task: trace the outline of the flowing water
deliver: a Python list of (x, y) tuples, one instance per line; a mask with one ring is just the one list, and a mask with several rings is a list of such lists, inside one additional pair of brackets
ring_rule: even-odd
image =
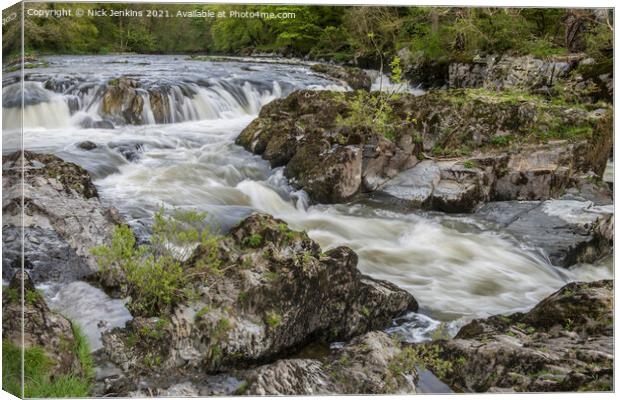
[[(208, 212), (212, 222), (225, 229), (255, 210), (269, 213), (288, 222), (293, 228), (306, 230), (324, 249), (346, 244), (358, 253), (360, 270), (377, 278), (388, 280), (411, 292), (421, 304), (420, 314), (412, 314), (396, 321), (391, 331), (400, 333), (412, 341), (427, 340), (442, 321), (451, 323), (452, 331), (467, 318), (525, 310), (569, 281), (608, 278), (613, 275), (611, 258), (594, 265), (580, 265), (569, 270), (552, 267), (536, 248), (529, 247), (473, 217), (424, 212), (402, 213), (363, 204), (310, 205), (307, 196), (289, 186), (281, 169), (271, 169), (267, 162), (233, 144), (239, 132), (254, 119), (263, 105), (296, 89), (346, 89), (313, 73), (304, 65), (253, 63), (247, 60), (236, 62), (189, 61), (173, 56), (76, 57), (50, 57), (48, 68), (28, 70), (26, 89), (26, 126), (23, 145), (29, 150), (54, 153), (67, 160), (80, 164), (91, 173), (103, 201), (118, 208), (139, 234), (147, 232), (151, 216), (160, 206), (198, 209)], [(101, 97), (107, 81), (123, 75), (138, 79), (146, 88), (159, 88), (171, 101), (166, 124), (154, 124), (147, 96), (144, 114), (146, 125), (118, 125), (113, 129), (82, 129), (84, 119), (101, 120)], [(112, 326), (120, 325), (127, 316), (92, 289), (80, 286), (85, 301), (78, 306), (66, 290), (56, 294), (52, 302), (65, 313), (83, 323), (92, 324), (95, 319), (102, 319)], [(3, 83), (4, 153), (19, 147), (18, 118), (15, 99), (19, 94), (19, 84), (9, 76)], [(96, 143), (97, 148), (89, 152), (76, 145), (86, 140)], [(106, 304), (116, 310), (109, 319)], [(96, 330), (88, 330), (90, 336), (97, 335)]]

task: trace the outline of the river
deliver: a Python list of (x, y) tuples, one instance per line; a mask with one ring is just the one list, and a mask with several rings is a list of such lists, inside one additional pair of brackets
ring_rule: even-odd
[[(569, 281), (611, 278), (613, 274), (612, 260), (608, 258), (595, 265), (579, 265), (569, 269), (555, 268), (543, 257), (541, 251), (517, 240), (470, 215), (448, 215), (436, 212), (403, 213), (365, 204), (311, 205), (305, 194), (289, 187), (281, 169), (271, 169), (267, 162), (234, 144), (235, 138), (257, 115), (262, 106), (297, 89), (344, 90), (342, 86), (312, 73), (306, 65), (263, 63), (251, 60), (220, 62), (186, 60), (184, 56), (123, 56), (61, 56), (48, 58), (49, 67), (27, 70), (24, 146), (27, 150), (52, 153), (84, 167), (91, 173), (103, 203), (117, 207), (139, 234), (147, 234), (151, 216), (160, 206), (198, 209), (209, 213), (209, 222), (225, 229), (255, 210), (269, 213), (288, 222), (295, 229), (304, 230), (325, 249), (341, 245), (349, 246), (359, 254), (359, 270), (376, 278), (388, 280), (411, 292), (420, 304), (420, 313), (401, 320), (395, 328), (411, 340), (423, 340), (443, 321), (455, 328), (469, 318), (525, 310)], [(147, 101), (144, 113), (145, 125), (118, 125), (113, 129), (85, 129), (85, 121), (100, 121), (101, 94), (106, 81), (125, 75), (140, 81), (144, 87), (160, 87), (170, 99), (171, 107), (165, 124), (156, 124)], [(86, 325), (94, 348), (98, 347), (99, 329), (90, 328), (99, 319), (108, 321), (110, 326), (121, 325), (129, 316), (122, 312), (122, 303), (113, 303), (95, 288), (78, 287), (80, 296), (68, 296), (74, 289), (49, 290), (49, 299), (53, 306)], [(15, 107), (20, 91), (13, 74), (6, 74), (3, 83), (3, 153), (19, 149), (18, 111)], [(76, 145), (87, 140), (96, 143), (97, 149), (86, 151)], [(84, 306), (74, 304), (81, 298)]]

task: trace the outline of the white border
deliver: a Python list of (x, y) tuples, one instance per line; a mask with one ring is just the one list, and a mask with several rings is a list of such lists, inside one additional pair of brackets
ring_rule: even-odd
[[(113, 0), (105, 1), (62, 1), (66, 3), (112, 3), (206, 3), (221, 4), (225, 3), (250, 4), (285, 4), (318, 5), (396, 5), (408, 6), (423, 5), (448, 6), (512, 7), (549, 7), (574, 8), (615, 7), (615, 2), (608, 0), (541, 0), (537, 1), (527, 0), (512, 0), (507, 2), (488, 0), (427, 0), (423, 1), (413, 0), (372, 0), (368, 1), (354, 0), (275, 0), (263, 1), (233, 0), (219, 1), (207, 0), (203, 1), (159, 0), (135, 0), (131, 1)], [(487, 400), (519, 400), (531, 398), (550, 400), (583, 399), (594, 400), (615, 398), (614, 393), (561, 393), (539, 394), (498, 394), (480, 393), (478, 394), (446, 395), (416, 395), (416, 397), (438, 399), (453, 399), (457, 396), (464, 396), (469, 399), (481, 397)], [(381, 400), (394, 399), (403, 399), (410, 396), (396, 395), (378, 395), (371, 398)], [(617, 367), (617, 360), (614, 356), (614, 390), (619, 387), (620, 379)], [(328, 398), (337, 400), (366, 398), (369, 396), (349, 396), (335, 395)], [(323, 398), (327, 396), (282, 396), (278, 399)], [(1, 8), (4, 9), (16, 3), (14, 0), (0, 0)], [(616, 193), (615, 180), (620, 169), (620, 164), (616, 161), (614, 171), (614, 193)], [(617, 318), (614, 318), (614, 354), (619, 342), (615, 330)], [(614, 60), (616, 61), (616, 48), (615, 43), (618, 43), (618, 31), (614, 29)], [(0, 399), (16, 398), (4, 392), (0, 392)], [(618, 108), (614, 107), (614, 126), (619, 117)], [(614, 161), (618, 159), (619, 150), (615, 145), (614, 150)], [(614, 76), (618, 76), (618, 62), (614, 63)], [(618, 94), (617, 87), (614, 93), (614, 104), (617, 104)], [(248, 396), (230, 397), (237, 399), (260, 398)], [(617, 297), (617, 288), (614, 284), (614, 305)], [(614, 143), (617, 144), (618, 134), (614, 129)], [(614, 272), (616, 265), (616, 250), (614, 246)], [(177, 398), (171, 397), (170, 399), (186, 400), (189, 398)], [(26, 0), (26, 2), (46, 2), (34, 0)], [(614, 206), (618, 203), (614, 194)], [(614, 239), (618, 232), (614, 228)]]

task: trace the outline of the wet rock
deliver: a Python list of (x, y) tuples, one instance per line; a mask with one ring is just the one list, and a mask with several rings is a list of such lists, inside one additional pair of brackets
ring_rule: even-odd
[[(289, 163), (289, 167), (286, 171), (286, 175), (291, 178), (291, 182), (302, 187), (313, 198), (330, 203), (343, 202), (351, 198), (360, 191), (362, 168), (362, 151), (358, 148), (351, 146), (345, 146), (320, 154), (321, 163), (317, 163), (312, 167), (307, 168), (297, 177), (292, 171), (299, 168), (295, 155)], [(298, 161), (302, 164), (305, 164), (306, 159)]]
[(176, 370), (214, 372), (227, 370), (289, 354), (312, 341), (347, 340), (368, 331), (388, 326), (393, 318), (409, 310), (417, 310), (417, 303), (409, 293), (387, 282), (376, 280), (361, 274), (357, 268), (357, 255), (347, 247), (339, 247), (322, 254), (318, 245), (302, 232), (291, 231), (284, 222), (262, 214), (253, 214), (244, 220), (219, 242), (216, 251), (220, 266), (214, 271), (205, 267), (213, 262), (214, 249), (200, 246), (183, 268), (205, 277), (195, 282), (199, 296), (176, 306), (169, 314), (156, 317), (137, 317), (124, 329), (115, 329), (104, 334), (103, 341), (108, 358), (126, 372)]
[[(78, 256), (75, 249), (53, 229), (38, 227), (26, 227), (22, 230), (24, 235), (23, 248), (23, 253), (18, 241), (9, 243), (5, 242), (2, 256), (3, 262), (3, 279), (9, 279), (22, 268), (21, 262), (22, 254), (24, 262), (23, 267), (29, 274), (35, 282), (68, 282), (85, 277), (92, 274), (93, 270), (82, 257)], [(20, 228), (4, 226), (3, 235), (14, 235), (18, 237), (22, 234)]]
[(109, 81), (103, 97), (101, 108), (101, 115), (118, 123), (125, 124), (145, 124), (143, 113), (145, 102), (145, 97), (149, 97), (146, 91), (140, 88), (140, 82), (126, 77), (122, 77), (117, 79)]
[(305, 189), (315, 201), (327, 203), (349, 201), (358, 193), (374, 190), (379, 185), (394, 176), (402, 169), (415, 165), (414, 145), (409, 134), (401, 140), (391, 141), (365, 127), (348, 128), (337, 125), (337, 119), (350, 111), (347, 101), (353, 94), (338, 94), (324, 91), (318, 92), (300, 91), (292, 94), (285, 99), (276, 100), (263, 108), (258, 119), (252, 122), (238, 137), (236, 143), (270, 161), (272, 167), (285, 166), (285, 174), (295, 187)]
[[(91, 252), (92, 247), (108, 243), (115, 225), (124, 222), (115, 209), (102, 207), (97, 192), (87, 171), (75, 164), (67, 162), (53, 155), (24, 151), (24, 207), (23, 211), (25, 235), (25, 267), (31, 274), (35, 282), (54, 281), (67, 282), (98, 271), (98, 266)], [(3, 202), (4, 231), (19, 230), (22, 225), (21, 191), (13, 190), (20, 183), (21, 177), (20, 168), (10, 168), (10, 165), (21, 165), (21, 154), (17, 152), (3, 157), (3, 187), (5, 191)], [(10, 259), (7, 255), (19, 256), (21, 243), (18, 239), (5, 244), (3, 252), (3, 266), (9, 271), (19, 267), (20, 262), (18, 258)]]
[(478, 211), (475, 215), (494, 222), (503, 230), (541, 249), (552, 264), (565, 267), (582, 262), (592, 262), (610, 253), (613, 247), (613, 232), (614, 218), (612, 205), (602, 206), (595, 206), (592, 202), (572, 200), (550, 200), (541, 202), (496, 202), (487, 204)]
[(80, 121), (80, 126), (85, 129), (114, 129), (114, 126), (112, 122), (108, 120), (99, 120), (95, 121), (92, 117), (89, 116)]
[[(19, 271), (11, 279), (8, 287), (3, 287), (2, 306), (2, 316), (3, 340), (11, 342), (16, 346), (28, 348), (37, 347), (42, 348), (45, 354), (53, 362), (52, 371), (52, 376), (62, 375), (81, 370), (81, 366), (76, 354), (71, 350), (75, 348), (75, 339), (70, 321), (61, 315), (50, 310), (39, 292), (35, 289), (34, 284), (27, 273)], [(22, 301), (21, 297), (22, 285), (25, 294), (22, 307)]]
[(85, 150), (89, 151), (94, 149), (98, 147), (97, 146), (94, 142), (88, 141), (83, 141), (78, 144), (78, 147), (84, 150)]
[(426, 366), (434, 372), (440, 367), (449, 372), (440, 377), (455, 390), (462, 392), (503, 392), (507, 391), (528, 392), (551, 391), (613, 391), (613, 280), (588, 283), (570, 283), (545, 299), (527, 313), (493, 317), (475, 320), (464, 326), (453, 340), (442, 340), (416, 346), (418, 352), (425, 351), (433, 356), (426, 358)]
[(329, 357), (323, 360), (303, 359), (285, 359), (256, 369), (248, 378), (249, 383), (245, 394), (254, 395), (309, 395), (332, 394), (393, 394), (416, 393), (416, 375), (415, 365), (408, 360), (407, 355), (400, 345), (383, 332), (370, 332), (355, 339)]
[(369, 75), (363, 70), (359, 68), (324, 64), (314, 64), (309, 68), (313, 71), (346, 83), (354, 90), (364, 90), (369, 91), (372, 83)]
[(108, 143), (108, 147), (117, 151), (129, 162), (134, 162), (138, 161), (141, 157), (144, 151), (144, 147), (143, 143), (127, 142), (112, 142)]

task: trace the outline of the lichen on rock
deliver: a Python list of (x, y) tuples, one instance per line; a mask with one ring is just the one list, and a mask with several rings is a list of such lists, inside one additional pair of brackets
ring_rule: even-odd
[(415, 346), (424, 349), (435, 348), (435, 362), (428, 362), (427, 367), (433, 371), (443, 362), (452, 365), (451, 372), (440, 377), (455, 390), (462, 392), (513, 392), (580, 391), (609, 391), (613, 389), (613, 281), (598, 281), (589, 283), (577, 282), (568, 284), (539, 303), (529, 312), (474, 320), (462, 328), (454, 339), (436, 341)]

